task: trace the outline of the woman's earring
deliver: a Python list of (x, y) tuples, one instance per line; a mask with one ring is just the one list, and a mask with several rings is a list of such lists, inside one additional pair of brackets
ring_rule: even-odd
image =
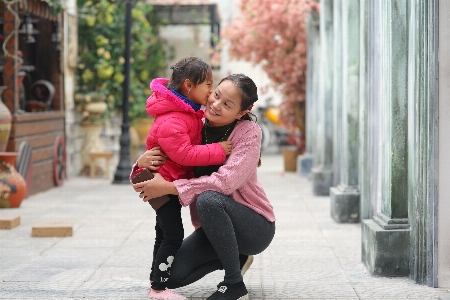
[(188, 90), (188, 93), (190, 93), (190, 90)]

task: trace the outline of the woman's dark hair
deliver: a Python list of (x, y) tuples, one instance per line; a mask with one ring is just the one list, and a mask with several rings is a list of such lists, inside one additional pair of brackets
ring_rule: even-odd
[[(258, 100), (257, 87), (253, 80), (249, 77), (243, 74), (232, 74), (220, 80), (219, 85), (224, 81), (231, 81), (239, 90), (241, 98), (241, 112), (248, 109), (250, 110), (254, 103)], [(253, 120), (252, 116), (255, 116), (249, 112), (240, 119), (243, 120)]]
[(196, 86), (200, 84), (206, 80), (212, 80), (212, 70), (211, 66), (204, 61), (198, 57), (187, 57), (182, 59), (169, 68), (172, 69), (172, 75), (168, 84), (168, 88), (174, 90), (179, 93), (182, 93), (181, 88), (182, 85), (185, 80), (188, 79)]
[[(241, 98), (241, 111), (247, 110), (251, 110), (254, 103), (258, 100), (257, 87), (253, 80), (249, 77), (243, 74), (232, 74), (220, 80), (219, 84), (227, 80), (232, 82), (239, 90)], [(256, 121), (252, 118), (256, 116), (250, 112), (249, 112), (243, 116), (242, 116), (240, 120), (245, 120)], [(262, 166), (261, 165), (261, 151), (260, 156), (258, 163), (258, 167)]]

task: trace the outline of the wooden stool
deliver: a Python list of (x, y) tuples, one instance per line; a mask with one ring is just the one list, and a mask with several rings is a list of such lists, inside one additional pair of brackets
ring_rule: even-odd
[(108, 180), (110, 175), (109, 170), (110, 159), (113, 157), (113, 153), (109, 151), (105, 151), (101, 152), (91, 152), (89, 153), (90, 163), (90, 176), (91, 178), (95, 177), (95, 161), (98, 159), (105, 159), (106, 161), (106, 166), (105, 171), (106, 177)]

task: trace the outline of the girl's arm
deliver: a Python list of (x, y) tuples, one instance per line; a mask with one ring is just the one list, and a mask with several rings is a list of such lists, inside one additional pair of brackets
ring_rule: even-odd
[(226, 158), (226, 154), (224, 148), (218, 143), (203, 145), (192, 145), (191, 140), (188, 133), (189, 129), (187, 124), (178, 118), (175, 117), (169, 118), (160, 124), (158, 130), (158, 143), (161, 148), (172, 161), (184, 166), (199, 166), (218, 165), (223, 163)]

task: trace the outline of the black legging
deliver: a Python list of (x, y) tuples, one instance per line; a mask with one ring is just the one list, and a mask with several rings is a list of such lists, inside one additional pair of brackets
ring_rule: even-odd
[(153, 281), (152, 288), (156, 290), (164, 290), (170, 277), (171, 267), (173, 259), (176, 255), (182, 243), (184, 235), (184, 230), (181, 215), (181, 205), (177, 196), (173, 195), (169, 195), (170, 201), (161, 207), (156, 212), (156, 225), (155, 227), (156, 235), (153, 253), (153, 259), (152, 268), (149, 279)]
[(249, 208), (220, 193), (211, 191), (205, 191), (197, 198), (197, 209), (202, 227), (195, 231), (184, 240), (172, 266), (170, 278), (167, 287), (172, 288), (178, 288), (193, 283), (209, 273), (222, 268), (225, 270), (225, 283), (235, 283), (243, 280), (240, 270), (239, 253), (247, 255), (255, 255), (260, 253), (268, 247), (273, 238), (275, 231), (275, 222), (270, 222), (261, 215)]

